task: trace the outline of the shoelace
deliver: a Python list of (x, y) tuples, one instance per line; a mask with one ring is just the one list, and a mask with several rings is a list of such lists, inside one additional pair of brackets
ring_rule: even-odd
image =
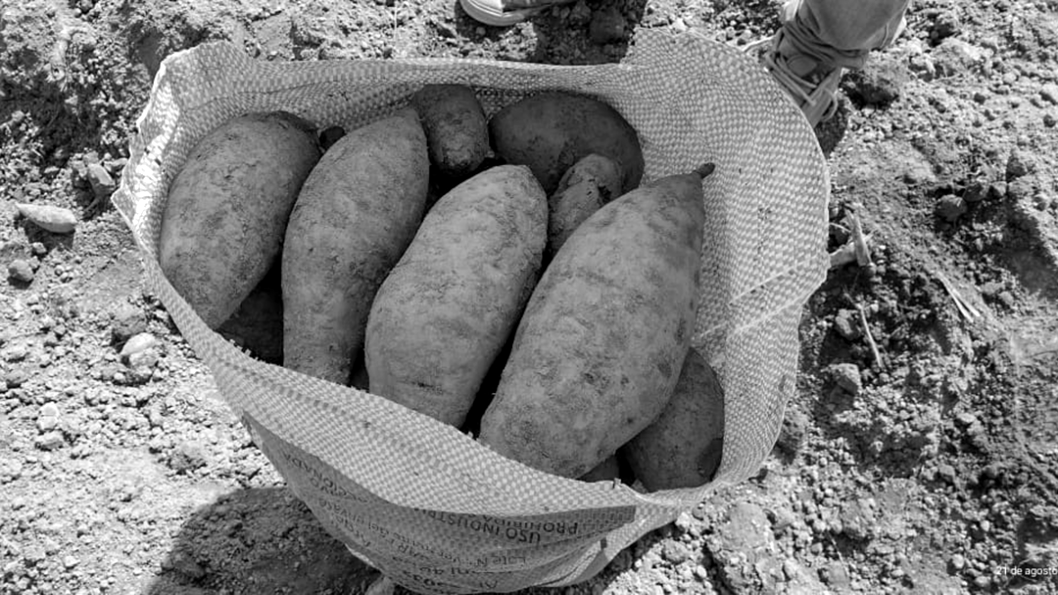
[[(808, 104), (809, 108), (804, 110), (808, 116), (809, 112), (821, 111), (820, 121), (830, 119), (837, 111), (837, 103), (833, 93), (842, 74), (842, 69), (838, 68), (830, 72), (818, 83), (814, 83), (799, 76), (790, 71), (785, 61), (778, 53), (780, 34), (778, 33), (770, 38), (765, 38), (748, 44), (744, 49), (747, 53), (759, 51), (761, 47), (770, 44), (770, 48), (764, 51), (763, 60), (765, 66), (776, 80), (784, 87), (792, 92), (800, 99), (802, 104)], [(825, 110), (819, 110), (819, 103), (821, 99), (828, 102)]]

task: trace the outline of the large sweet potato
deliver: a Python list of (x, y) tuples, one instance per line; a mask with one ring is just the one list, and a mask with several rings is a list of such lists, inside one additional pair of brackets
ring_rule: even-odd
[(547, 197), (527, 167), (506, 165), (495, 167), (473, 176), (439, 199), (428, 213), (410, 246), (378, 291), (368, 322), (365, 351), (370, 391), (457, 427), (461, 425), (487, 372), (516, 323), (536, 279), (546, 241)]
[(703, 485), (712, 479), (721, 462), (724, 430), (724, 400), (722, 390), (713, 370), (695, 350), (691, 350), (684, 362), (684, 366), (668, 404), (657, 419), (621, 449), (622, 454), (637, 477), (648, 490), (654, 490), (696, 487)]
[(672, 176), (630, 192), (603, 207), (580, 225), (558, 252), (533, 292), (516, 332), (512, 352), (493, 401), (482, 419), (480, 441), (507, 457), (560, 476), (579, 477), (615, 453), (617, 449), (656, 419), (668, 401), (689, 348), (699, 297), (698, 284), (704, 215), (701, 176), (711, 168), (690, 174)]
[(282, 264), (282, 279), (284, 310), (284, 366), (340, 384), (349, 384), (353, 364), (363, 346), (365, 328), (371, 304), (380, 285), (411, 242), (425, 210), (429, 171), (425, 136), (415, 111), (408, 109), (350, 132), (330, 147), (306, 181), (292, 213), (287, 229)]
[(578, 161), (593, 152), (609, 158), (620, 164), (623, 175), (621, 193), (626, 192), (639, 185), (644, 169), (644, 159), (636, 131), (612, 106), (590, 97), (561, 92), (547, 92), (530, 96), (505, 107), (494, 115), (489, 122), (490, 140), (497, 155), (509, 163), (529, 165), (548, 194), (553, 193), (564, 173)]
[(303, 183), (321, 155), (313, 125), (291, 114), (276, 112), (250, 114), (232, 119), (212, 131), (195, 146), (170, 186), (161, 226), (159, 253), (160, 265), (167, 278), (208, 326), (215, 329), (228, 319), (267, 273), (280, 251), (288, 218)]

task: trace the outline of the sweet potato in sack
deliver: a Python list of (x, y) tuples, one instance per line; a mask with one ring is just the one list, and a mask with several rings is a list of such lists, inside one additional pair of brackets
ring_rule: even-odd
[(227, 320), (264, 277), (280, 252), (289, 215), (304, 181), (320, 157), (314, 125), (285, 111), (249, 114), (229, 120), (212, 131), (196, 144), (170, 186), (161, 226), (158, 260), (166, 277), (208, 326), (214, 330)]
[(644, 169), (644, 158), (636, 131), (612, 106), (590, 97), (563, 92), (546, 92), (529, 96), (505, 107), (492, 116), (488, 124), (491, 144), (497, 155), (508, 163), (529, 165), (548, 195), (554, 192), (563, 174), (579, 160), (593, 153), (608, 157), (620, 165), (623, 175), (621, 192), (626, 192), (639, 185)]
[(620, 195), (623, 175), (620, 166), (609, 158), (596, 154), (591, 154), (578, 161), (560, 179), (557, 189), (549, 198), (549, 220), (548, 243), (545, 259), (553, 256), (578, 226), (600, 208)]
[(284, 311), (284, 367), (346, 386), (364, 341), (364, 332), (371, 304), (380, 285), (411, 242), (425, 210), (429, 170), (425, 136), (415, 111), (409, 109), (349, 132), (332, 145), (309, 176), (290, 216), (282, 260), (282, 280)]
[(684, 366), (668, 404), (657, 419), (622, 448), (621, 453), (639, 480), (651, 491), (702, 486), (711, 480), (720, 464), (723, 450), (724, 422), (724, 399), (722, 389), (712, 369), (693, 348), (685, 359)]
[(440, 176), (453, 183), (462, 181), (476, 171), (488, 155), (490, 149), (487, 122), (484, 112), (473, 90), (469, 86), (452, 84), (424, 86), (412, 96), (411, 101), (419, 115), (427, 138), (430, 161)]
[(368, 320), (365, 357), (371, 392), (457, 427), (461, 425), (488, 370), (513, 329), (536, 280), (546, 240), (547, 197), (527, 166), (496, 166), (466, 180), (439, 199), (426, 216), (409, 248), (379, 289)]
[(513, 348), (492, 404), (482, 418), (480, 441), (505, 456), (556, 475), (578, 478), (610, 456), (658, 417), (671, 395), (691, 342), (700, 292), (698, 284), (704, 216), (702, 177), (712, 171), (709, 165), (695, 172), (665, 178), (619, 197), (583, 222), (557, 253), (533, 293), (516, 332)]

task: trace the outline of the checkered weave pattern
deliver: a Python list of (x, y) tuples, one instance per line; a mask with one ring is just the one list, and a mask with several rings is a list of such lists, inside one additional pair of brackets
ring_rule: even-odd
[[(212, 371), (219, 391), (293, 490), (337, 539), (399, 584), (424, 594), (507, 592), (535, 585), (562, 586), (588, 579), (631, 542), (695, 506), (717, 488), (739, 482), (755, 473), (777, 438), (786, 402), (795, 389), (799, 322), (804, 302), (823, 280), (827, 266), (825, 239), (829, 183), (826, 165), (807, 122), (786, 95), (749, 56), (692, 32), (679, 35), (647, 31), (638, 34), (628, 55), (619, 64), (564, 66), (458, 59), (359, 60), (280, 63), (253, 60), (232, 43), (210, 43), (172, 55), (162, 65), (131, 144), (131, 156), (113, 200), (144, 253), (150, 287), (166, 307), (184, 337)], [(207, 327), (164, 277), (157, 262), (157, 246), (168, 186), (198, 140), (227, 119), (253, 111), (287, 110), (325, 127), (339, 124), (349, 131), (405, 107), (412, 92), (427, 83), (461, 83), (475, 88), (488, 115), (529, 93), (560, 89), (593, 96), (614, 106), (639, 132), (646, 162), (645, 181), (690, 170), (709, 160), (718, 168), (703, 184), (707, 219), (701, 264), (702, 296), (693, 345), (716, 370), (725, 392), (726, 432), (723, 458), (716, 480), (703, 487), (642, 494), (621, 484), (579, 482), (549, 475), (504, 458), (452, 428), (378, 397), (254, 360)]]

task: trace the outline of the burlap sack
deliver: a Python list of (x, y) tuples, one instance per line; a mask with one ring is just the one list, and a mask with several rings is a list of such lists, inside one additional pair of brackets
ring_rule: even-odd
[[(211, 43), (171, 56), (162, 64), (132, 143), (129, 163), (114, 199), (145, 255), (149, 283), (190, 345), (213, 372), (218, 389), (295, 493), (350, 550), (400, 584), (423, 593), (469, 593), (572, 584), (593, 576), (624, 547), (702, 501), (716, 488), (738, 482), (755, 473), (777, 438), (786, 400), (794, 392), (798, 349), (797, 325), (804, 302), (824, 279), (826, 214), (829, 185), (826, 165), (808, 123), (764, 70), (739, 51), (693, 33), (679, 34), (640, 32), (629, 55), (619, 64), (567, 67), (475, 60), (376, 60), (273, 63), (252, 60), (230, 43)], [(726, 395), (726, 443), (716, 481), (700, 488), (644, 494), (620, 484), (582, 482), (550, 476), (499, 456), (455, 430), (379, 397), (255, 361), (206, 327), (159, 271), (156, 248), (168, 186), (196, 141), (228, 118), (251, 111), (284, 109), (324, 126), (341, 125), (349, 130), (395, 111), (424, 83), (464, 83), (477, 89), (488, 114), (534, 90), (561, 89), (593, 95), (615, 106), (639, 132), (646, 160), (646, 180), (687, 171), (707, 160), (718, 169), (704, 184), (707, 217), (702, 262), (702, 298), (693, 345), (716, 369)]]

